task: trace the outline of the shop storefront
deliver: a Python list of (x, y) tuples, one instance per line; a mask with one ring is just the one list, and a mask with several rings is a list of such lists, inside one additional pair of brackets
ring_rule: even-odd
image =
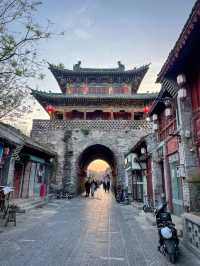
[(21, 171), (21, 177), (19, 178), (17, 173), (18, 173), (19, 166), (15, 168), (15, 177), (18, 177), (18, 179), (15, 178), (14, 184), (17, 181), (15, 180), (22, 179), (17, 183), (20, 184), (20, 193), (18, 193), (18, 197), (27, 198), (36, 198), (40, 197), (43, 198), (45, 197), (47, 192), (48, 180), (50, 172), (50, 164), (43, 159), (32, 155), (23, 155), (23, 159), (21, 165), (23, 165), (24, 171)]
[(167, 155), (169, 167), (169, 171), (171, 187), (171, 191), (172, 209), (174, 214), (176, 215), (180, 215), (182, 214), (184, 210), (183, 205), (183, 189), (182, 180), (178, 173), (178, 170), (180, 166), (180, 163), (178, 149), (178, 141), (175, 137), (173, 138), (167, 142)]
[(56, 154), (48, 148), (36, 142), (31, 138), (26, 136), (21, 133), (16, 129), (10, 126), (0, 123), (0, 185), (8, 185), (13, 187), (12, 197), (17, 198), (45, 198), (47, 194), (51, 163)]
[(177, 215), (181, 215), (183, 212), (184, 211), (183, 206), (183, 198), (182, 183), (182, 179), (178, 176), (179, 158), (178, 153), (176, 153), (174, 154), (169, 156), (168, 158), (169, 162), (169, 166), (171, 179), (172, 195), (173, 213)]
[(144, 202), (144, 197), (147, 193), (147, 187), (146, 176), (143, 176), (142, 172), (144, 172), (141, 170), (139, 171), (134, 171), (133, 174), (133, 199), (136, 201), (140, 202)]

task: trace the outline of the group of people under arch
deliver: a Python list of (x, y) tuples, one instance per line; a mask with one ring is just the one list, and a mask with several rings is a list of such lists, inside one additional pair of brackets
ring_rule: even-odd
[(98, 180), (93, 179), (90, 177), (87, 178), (85, 182), (85, 189), (86, 195), (84, 196), (89, 197), (91, 193), (92, 198), (93, 196), (94, 198), (94, 194), (98, 187), (102, 184), (103, 184), (103, 188), (105, 192), (109, 192), (110, 190), (111, 183), (110, 181), (110, 177), (108, 173), (101, 181), (96, 181)]

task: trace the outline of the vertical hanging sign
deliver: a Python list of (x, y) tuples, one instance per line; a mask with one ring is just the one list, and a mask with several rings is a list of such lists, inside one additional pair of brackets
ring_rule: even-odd
[(2, 162), (3, 156), (3, 144), (0, 143), (0, 164)]

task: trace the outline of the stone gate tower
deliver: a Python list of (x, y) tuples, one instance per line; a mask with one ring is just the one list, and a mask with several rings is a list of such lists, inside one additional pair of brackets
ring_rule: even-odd
[(147, 93), (145, 94), (137, 93), (139, 86), (145, 75), (148, 69), (148, 65), (128, 70), (118, 61), (118, 68), (106, 68), (102, 69), (90, 68), (82, 68), (80, 61), (74, 65), (73, 70), (64, 69), (62, 65), (58, 66), (50, 65), (49, 68), (60, 86), (62, 93), (50, 93), (33, 90), (32, 94), (50, 115), (50, 120), (33, 120), (32, 136), (39, 141), (49, 144), (54, 147), (58, 154), (57, 182), (63, 182), (67, 189), (76, 192), (80, 191), (81, 184), (86, 176), (86, 169), (90, 162), (98, 158), (107, 161), (111, 167), (113, 175), (113, 184), (123, 182), (125, 173), (124, 170), (124, 155), (141, 137), (149, 132), (150, 128), (149, 123), (145, 120), (146, 116), (145, 112), (155, 98), (156, 94)]

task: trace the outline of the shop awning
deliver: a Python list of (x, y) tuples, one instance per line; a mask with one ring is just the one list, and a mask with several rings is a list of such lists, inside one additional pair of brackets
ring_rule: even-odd
[(27, 158), (31, 161), (37, 162), (40, 163), (44, 163), (42, 164), (46, 163), (45, 160), (39, 157), (27, 154), (22, 154), (22, 156)]

